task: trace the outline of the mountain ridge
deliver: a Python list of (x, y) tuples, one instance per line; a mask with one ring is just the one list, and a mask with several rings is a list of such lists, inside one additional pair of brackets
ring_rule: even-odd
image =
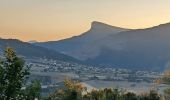
[[(96, 46), (91, 45), (94, 43), (99, 40), (108, 36), (112, 34), (116, 34), (120, 32), (127, 31), (129, 30), (127, 29), (120, 28), (116, 27), (113, 27), (110, 25), (105, 24), (100, 22), (96, 22), (96, 21), (91, 23), (91, 29), (86, 32), (78, 36), (73, 37), (71, 38), (58, 41), (51, 41), (47, 42), (35, 43), (35, 45), (41, 46), (46, 48), (47, 46), (49, 50), (50, 49), (54, 49), (54, 47), (56, 51), (61, 51), (61, 53), (65, 54), (70, 56), (77, 55), (75, 58), (83, 60), (84, 59), (89, 58), (85, 56), (86, 52), (82, 49), (90, 48), (94, 48), (90, 50), (92, 51), (88, 51), (87, 49), (87, 53), (89, 52), (93, 52), (93, 56), (97, 55), (98, 51), (99, 53), (98, 48), (99, 48), (96, 44)], [(80, 56), (84, 56), (83, 58)], [(72, 45), (75, 44), (77, 45)], [(78, 45), (80, 46), (75, 46)], [(102, 30), (101, 28), (102, 26)], [(83, 50), (83, 54), (82, 52)], [(71, 53), (68, 53), (69, 52)]]
[(43, 57), (50, 59), (55, 59), (65, 61), (75, 62), (79, 62), (80, 61), (72, 57), (70, 57), (66, 55), (60, 53), (56, 51), (51, 50), (41, 47), (33, 45), (27, 42), (24, 42), (20, 40), (16, 39), (2, 39), (1, 37), (0, 42), (0, 52), (2, 56), (4, 54), (2, 54), (6, 47), (11, 47), (15, 50), (18, 55), (23, 56), (27, 58), (45, 58)]
[[(111, 28), (106, 25), (106, 29), (102, 29), (105, 24), (99, 23), (96, 24), (101, 24), (96, 28), (92, 28), (82, 35), (78, 36), (68, 39), (60, 41), (44, 43), (38, 45), (63, 53), (76, 58), (84, 61), (91, 64), (99, 65), (112, 66), (120, 68), (142, 69), (153, 70), (162, 70), (166, 68), (168, 63), (170, 62), (170, 53), (169, 55), (170, 47), (170, 39), (169, 41), (170, 35), (170, 23), (162, 24), (152, 27), (144, 29), (140, 29), (130, 30), (125, 29), (118, 31)], [(103, 34), (99, 37), (98, 34)], [(91, 26), (93, 27), (96, 22)], [(93, 33), (94, 30), (97, 33)]]
[(106, 28), (113, 28), (119, 30), (126, 30), (124, 31), (130, 30), (134, 30), (132, 29), (123, 28), (115, 26), (114, 26), (107, 24), (106, 24), (102, 22), (97, 21), (93, 21), (92, 23), (91, 21), (91, 25), (90, 29), (85, 32), (84, 32), (81, 34), (77, 36), (72, 36), (72, 37), (60, 40), (56, 40), (56, 41), (55, 40), (51, 41), (39, 42), (36, 43), (41, 43), (54, 42), (58, 41), (58, 42), (61, 41), (68, 40), (69, 39), (78, 37), (82, 35), (85, 35), (90, 31), (97, 28), (97, 29), (101, 29), (101, 27)]

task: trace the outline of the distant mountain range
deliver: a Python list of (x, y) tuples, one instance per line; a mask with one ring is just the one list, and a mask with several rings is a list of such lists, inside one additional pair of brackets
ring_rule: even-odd
[(11, 39), (0, 39), (0, 55), (3, 55), (4, 52), (2, 51), (4, 51), (6, 47), (12, 47), (20, 57), (21, 56), (28, 58), (43, 58), (54, 59), (64, 61), (73, 62), (78, 62), (78, 63), (82, 62), (72, 57), (62, 54), (52, 50), (49, 50), (49, 49), (37, 46), (34, 45), (29, 43), (20, 41), (21, 40)]
[(86, 62), (87, 63), (96, 65), (100, 65), (111, 66), (121, 68), (139, 69), (150, 70), (163, 70), (168, 67), (169, 67), (170, 55), (170, 23), (164, 24), (150, 28), (133, 30), (110, 26), (100, 22), (93, 22), (91, 26), (91, 29), (86, 32), (82, 35), (59, 41), (44, 42), (40, 43), (36, 43), (33, 45), (36, 45), (50, 49), (73, 57)]
[[(105, 37), (106, 38), (110, 37), (110, 35), (114, 35), (120, 32), (128, 31), (128, 29), (118, 28), (120, 27), (114, 27), (100, 22), (96, 22), (96, 21), (92, 23), (91, 28), (91, 29), (79, 36), (71, 37), (73, 38), (66, 39), (59, 41), (54, 41), (38, 43), (34, 43), (39, 46), (40, 46), (53, 50), (60, 52), (64, 54), (69, 55), (81, 60), (84, 60), (96, 57), (97, 56), (100, 54), (100, 49), (102, 45), (98, 42), (100, 41), (101, 43)], [(104, 45), (106, 45), (105, 43)]]

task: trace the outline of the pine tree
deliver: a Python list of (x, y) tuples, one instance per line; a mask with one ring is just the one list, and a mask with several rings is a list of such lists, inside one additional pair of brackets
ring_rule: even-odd
[(5, 56), (5, 59), (1, 62), (0, 67), (0, 99), (5, 100), (9, 100), (13, 99), (12, 100), (16, 98), (19, 94), (24, 82), (25, 81), (28, 74), (29, 74), (28, 70), (29, 69), (24, 66), (24, 61), (18, 57), (17, 58), (16, 54), (13, 49), (8, 47), (9, 48), (6, 48), (4, 56)]

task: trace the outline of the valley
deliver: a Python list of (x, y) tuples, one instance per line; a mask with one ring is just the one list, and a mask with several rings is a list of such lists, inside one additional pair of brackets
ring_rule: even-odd
[(116, 69), (111, 67), (106, 67), (88, 66), (75, 63), (71, 63), (60, 61), (50, 59), (50, 60), (40, 58), (42, 59), (35, 59), (37, 60), (31, 59), (26, 59), (28, 67), (29, 66), (30, 66), (31, 74), (29, 81), (35, 80), (37, 79), (41, 81), (43, 88), (44, 92), (42, 93), (47, 94), (48, 94), (56, 89), (61, 88), (63, 88), (63, 81), (68, 78), (71, 79), (80, 81), (81, 83), (87, 87), (89, 91), (93, 89), (94, 88), (98, 89), (103, 88), (120, 88), (124, 90), (132, 91), (138, 93), (145, 92), (151, 89), (158, 89), (160, 93), (163, 93), (163, 89), (168, 87), (168, 85), (155, 83), (157, 82), (154, 82), (161, 77), (163, 73), (161, 72), (148, 71), (140, 70), (120, 69)]

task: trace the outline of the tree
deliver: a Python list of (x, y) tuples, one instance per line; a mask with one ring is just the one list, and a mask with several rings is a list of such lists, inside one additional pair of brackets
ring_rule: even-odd
[(4, 70), (2, 66), (3, 66), (1, 61), (0, 63), (0, 100), (4, 98), (5, 94), (4, 96), (5, 85), (4, 87), (5, 82), (4, 77)]
[(82, 100), (83, 95), (82, 94), (83, 91), (86, 91), (86, 89), (83, 85), (78, 82), (70, 80), (71, 79), (67, 79), (64, 81), (65, 89), (61, 89), (56, 91), (48, 96), (47, 99), (48, 100)]
[[(169, 85), (170, 83), (170, 70), (166, 70), (163, 75), (162, 80), (161, 78), (162, 83)], [(170, 99), (170, 88), (165, 89), (164, 91), (166, 98)]]
[(66, 85), (65, 96), (63, 100), (81, 100), (82, 98), (82, 93), (85, 89), (86, 90), (84, 86), (78, 82), (70, 80), (71, 79), (67, 79), (64, 81), (65, 87)]
[(136, 94), (129, 92), (126, 94), (124, 94), (124, 100), (138, 100)]
[(24, 83), (26, 79), (29, 74), (28, 69), (28, 67), (25, 67), (24, 62), (23, 60), (16, 56), (16, 54), (13, 49), (8, 47), (9, 48), (6, 48), (4, 56), (5, 56), (5, 59), (1, 61), (0, 68), (0, 98), (2, 100), (9, 100), (13, 99), (12, 100), (16, 98), (19, 94), (23, 85), (23, 83)]
[(30, 84), (30, 85), (26, 87), (26, 89), (21, 91), (21, 93), (19, 97), (20, 100), (24, 100), (22, 99), (27, 100), (34, 100), (36, 97), (38, 100), (42, 97), (40, 97), (41, 87), (40, 81), (36, 80), (31, 83), (33, 84)]

